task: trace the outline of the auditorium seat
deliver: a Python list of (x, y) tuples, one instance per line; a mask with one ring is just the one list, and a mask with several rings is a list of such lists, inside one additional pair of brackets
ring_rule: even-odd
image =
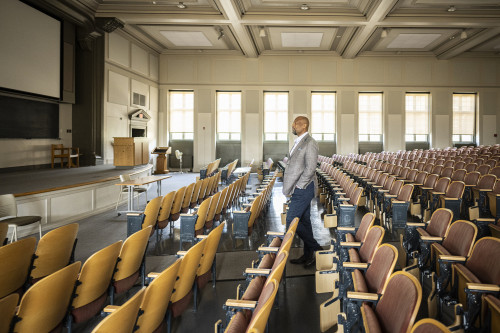
[(179, 249), (182, 249), (182, 243), (187, 242), (194, 243), (196, 236), (204, 233), (205, 223), (212, 199), (211, 197), (210, 197), (202, 202), (196, 211), (191, 214), (181, 214), (180, 231), (180, 240)]
[(500, 210), (497, 209), (497, 206), (499, 206), (500, 198), (500, 179), (497, 179), (496, 183), (491, 192), (487, 193), (488, 197), (489, 205), (489, 209), (492, 217), (497, 221), (500, 219)]
[(140, 307), (144, 297), (145, 288), (142, 288), (125, 303), (100, 322), (92, 331), (92, 333), (112, 333), (116, 332), (125, 333), (130, 333), (134, 331), (135, 326)]
[(0, 317), (0, 332), (5, 333), (9, 332), (10, 325), (16, 311), (16, 309), (19, 299), (19, 294), (11, 294), (0, 299), (0, 313), (2, 314)]
[(230, 194), (228, 191), (230, 187), (226, 187), (221, 190), (220, 198), (215, 211), (214, 221), (220, 221), (221, 219), (222, 213), (224, 206), (224, 204), (227, 198)]
[(351, 282), (353, 291), (365, 293), (374, 293), (379, 295), (383, 294), (387, 282), (394, 270), (398, 257), (397, 249), (393, 245), (387, 244), (382, 244), (376, 251), (370, 265), (362, 263), (344, 263), (343, 266), (350, 278), (349, 282), (345, 281), (343, 284), (339, 284), (338, 290), (334, 290), (333, 296), (331, 298), (320, 305), (320, 324), (321, 332), (324, 332), (337, 323), (338, 314), (341, 312), (341, 304), (344, 312), (347, 307), (347, 303), (345, 299), (347, 290), (351, 290)]
[(23, 288), (28, 281), (29, 273), (32, 262), (33, 255), (35, 250), (36, 240), (34, 237), (29, 237), (7, 245), (0, 247), (0, 298), (1, 298), (13, 293), (23, 294)]
[(110, 304), (114, 305), (114, 295), (122, 293), (129, 290), (133, 287), (139, 277), (141, 277), (141, 282), (144, 287), (145, 281), (145, 253), (147, 248), (148, 242), (152, 227), (150, 226), (134, 233), (126, 239), (121, 248), (118, 261), (110, 290)]
[[(361, 306), (361, 325), (366, 332), (375, 332), (396, 333), (409, 331), (413, 325), (418, 312), (422, 296), (422, 289), (418, 280), (413, 276), (404, 272), (396, 272), (391, 275), (387, 284), (384, 294), (379, 298), (377, 294), (349, 292), (347, 296), (350, 301), (363, 302)], [(345, 314), (339, 314), (339, 325), (344, 326), (338, 330), (349, 332), (353, 324), (351, 317), (347, 312), (347, 318)], [(377, 303), (375, 308), (369, 303)]]
[(222, 222), (207, 235), (203, 235), (197, 236), (198, 240), (206, 239), (206, 243), (203, 250), (202, 255), (199, 266), (196, 272), (195, 284), (195, 288), (201, 289), (207, 284), (211, 276), (214, 289), (216, 285), (216, 254), (219, 244), (222, 233), (225, 226), (227, 222)]
[(264, 332), (266, 327), (267, 323), (278, 289), (279, 284), (275, 279), (266, 285), (259, 298), (258, 301), (227, 300), (224, 306), (228, 309), (243, 309), (253, 311), (251, 316), (246, 315), (243, 311), (239, 311), (232, 317), (225, 330), (220, 319), (215, 325), (215, 333), (224, 333)]
[(73, 298), (68, 316), (67, 328), (71, 332), (72, 323), (80, 323), (88, 320), (100, 312), (106, 303), (109, 288), (117, 261), (122, 245), (123, 241), (118, 241), (95, 253), (88, 258), (82, 267), (77, 280), (77, 286), (75, 292), (77, 296)]
[(479, 172), (474, 171), (466, 174), (464, 180), (465, 185), (465, 189), (463, 197), (463, 204), (462, 215), (466, 215), (469, 216), (469, 208), (475, 205), (474, 198), (472, 190), (472, 188), (476, 186), (479, 180), (480, 176)]
[[(200, 190), (197, 201), (197, 204), (201, 204), (205, 199), (208, 186), (211, 180), (211, 176), (207, 178), (203, 179), (201, 183)], [(192, 206), (191, 208), (193, 208)]]
[(12, 332), (50, 332), (61, 329), (68, 310), (78, 274), (80, 270), (81, 262), (76, 262), (57, 271), (42, 279), (37, 283), (28, 289), (21, 300), (17, 311), (13, 320)]
[[(192, 247), (187, 251), (179, 251), (177, 254), (183, 258), (177, 274), (177, 278), (174, 286), (174, 290), (171, 297), (171, 306), (169, 307), (168, 314), (169, 318), (175, 318), (181, 315), (187, 308), (190, 302), (191, 297), (193, 293), (193, 288), (197, 271), (199, 266), (203, 251), (206, 243), (206, 239), (203, 239)], [(170, 319), (168, 323), (171, 323)]]
[[(140, 306), (140, 314), (137, 320), (138, 329), (133, 331), (142, 333), (161, 332), (163, 331), (164, 321), (170, 301), (174, 286), (181, 263), (181, 259), (178, 259), (161, 273), (155, 275), (154, 280), (149, 284), (144, 293), (144, 296)], [(150, 278), (152, 275), (148, 275)]]
[(147, 227), (151, 226), (151, 235), (153, 234), (156, 228), (156, 225), (163, 197), (159, 196), (149, 201), (145, 208), (144, 213), (144, 219), (142, 225), (142, 229), (147, 228)]
[(172, 210), (176, 191), (173, 191), (168, 193), (168, 194), (164, 196), (161, 202), (160, 209), (157, 219), (156, 226), (157, 232), (159, 232), (159, 230), (163, 230), (169, 223), (169, 219), (171, 211)]
[[(5, 194), (0, 196), (0, 222), (7, 223), (9, 227), (13, 227), (13, 232), (11, 236), (11, 242), (17, 241), (17, 228), (20, 227), (29, 225), (34, 223), (38, 223), (39, 231), (40, 238), (42, 238), (42, 233), (41, 216), (18, 216), (16, 200), (13, 194)], [(3, 239), (2, 242), (3, 245)]]
[(488, 174), (481, 177), (476, 186), (472, 188), (474, 201), (477, 203), (477, 208), (478, 212), (477, 216), (472, 216), (468, 217), (473, 221), (479, 217), (489, 217), (489, 202), (487, 198), (487, 193), (491, 192), (496, 182), (496, 176)]
[(490, 174), (492, 174), (496, 176), (498, 178), (500, 178), (500, 166), (495, 166), (497, 167), (492, 168), (490, 172)]
[[(396, 197), (392, 197), (389, 195), (385, 195), (384, 208), (385, 223), (389, 228), (391, 232), (395, 229), (403, 229), (406, 227), (407, 219), (407, 214), (414, 187), (412, 184), (406, 184), (400, 190)], [(392, 222), (389, 226), (389, 219)]]
[(458, 169), (454, 170), (450, 178), (451, 178), (451, 181), (464, 181), (467, 173), (465, 169)]
[(490, 174), (489, 173), (491, 167), (489, 166), (490, 165), (484, 164), (478, 167), (476, 171), (480, 173), (482, 175)]
[(500, 332), (500, 299), (491, 295), (486, 295), (484, 299), (485, 299), (487, 309), (486, 310), (486, 319), (484, 324), (486, 332)]
[(410, 333), (451, 333), (451, 331), (442, 323), (434, 319), (430, 318), (425, 318), (420, 320), (419, 320), (412, 328)]
[(457, 162), (456, 162), (454, 166), (454, 170), (463, 169), (465, 170), (465, 165), (467, 164), (463, 161), (459, 161)]
[(8, 228), (8, 223), (4, 222), (0, 222), (0, 247), (6, 244), (8, 240), (7, 238)]
[(451, 178), (452, 175), (454, 171), (455, 170), (451, 167), (446, 167), (441, 171), (440, 176), (443, 177)]
[(485, 237), (478, 240), (474, 246), (471, 256), (463, 263), (463, 258), (441, 256), (440, 259), (446, 259), (457, 260), (452, 266), (455, 277), (452, 282), (452, 290), (456, 290), (458, 302), (462, 304), (465, 310), (464, 317), (464, 327), (466, 331), (474, 328), (477, 317), (481, 310), (482, 296), (487, 294), (500, 292), (500, 265), (498, 265), (498, 258), (500, 254), (500, 239), (489, 237)]
[(72, 223), (47, 232), (39, 241), (35, 253), (35, 258), (33, 264), (34, 268), (30, 271), (31, 282), (34, 283), (44, 277), (51, 274), (72, 263), (77, 240), (77, 234), (79, 227), (78, 223)]
[(209, 230), (213, 227), (215, 218), (216, 210), (218, 206), (221, 194), (220, 190), (219, 192), (216, 193), (212, 195), (212, 198), (209, 209), (207, 213), (207, 217), (205, 221), (205, 229)]
[(203, 180), (199, 179), (201, 180), (196, 181), (193, 189), (193, 193), (191, 197), (190, 202), (189, 208), (193, 209), (194, 208), (198, 205), (198, 200), (200, 196), (201, 191), (201, 187), (203, 183)]
[[(428, 202), (428, 204), (425, 208), (424, 215), (426, 210), (427, 211), (430, 212), (428, 216), (432, 215), (433, 211), (432, 201), (433, 193), (444, 193), (448, 187), (451, 181), (450, 178), (448, 178), (442, 177), (444, 178), (439, 178), (435, 184), (432, 189), (424, 187), (422, 187), (422, 190), (426, 193)], [(422, 221), (426, 222), (427, 220), (425, 216), (424, 216)]]
[[(181, 212), (182, 213), (186, 213), (189, 211), (192, 197), (194, 192), (195, 183), (192, 183), (182, 188), (178, 190), (177, 189), (176, 196), (174, 199), (174, 207), (177, 206), (178, 199), (179, 197), (180, 203), (180, 207), (179, 216)], [(174, 221), (178, 220), (179, 215), (175, 216), (177, 217)], [(182, 193), (182, 198), (180, 195), (179, 191), (183, 192)]]
[(251, 205), (244, 210), (238, 211), (233, 211), (233, 234), (235, 238), (246, 239), (251, 233), (253, 229), (253, 225), (260, 214), (261, 202), (264, 198), (264, 194), (262, 193), (257, 196), (252, 202)]
[(478, 166), (476, 163), (469, 163), (465, 166), (465, 170), (468, 172), (476, 171), (476, 170)]
[(461, 213), (461, 209), (462, 199), (465, 188), (465, 183), (460, 181), (455, 181), (450, 184), (444, 193), (443, 192), (431, 191), (432, 199), (431, 208), (431, 212), (433, 212), (438, 208), (446, 208), (450, 209), (453, 213), (453, 221), (460, 219)]

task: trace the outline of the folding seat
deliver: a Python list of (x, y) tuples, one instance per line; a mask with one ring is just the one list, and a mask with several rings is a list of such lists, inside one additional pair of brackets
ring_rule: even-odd
[(448, 187), (445, 192), (431, 191), (432, 200), (431, 205), (431, 212), (434, 212), (436, 209), (441, 207), (450, 209), (453, 213), (453, 221), (454, 221), (460, 218), (461, 212), (462, 197), (465, 189), (465, 182), (456, 181), (451, 183)]
[[(489, 201), (487, 198), (487, 194), (491, 192), (496, 182), (496, 177), (493, 175), (488, 174), (488, 175), (481, 176), (476, 186), (472, 187), (472, 191), (474, 200), (477, 204), (476, 206), (469, 209), (469, 220), (476, 220), (483, 217), (490, 217), (491, 215), (489, 207)], [(481, 229), (480, 231), (480, 236), (482, 236)]]
[[(428, 216), (432, 215), (433, 212), (432, 199), (433, 198), (432, 193), (445, 193), (445, 192), (449, 185), (451, 181), (449, 178), (442, 177), (437, 180), (432, 188), (425, 187), (421, 187), (422, 195), (423, 197), (424, 195), (427, 197), (423, 198), (421, 196), (421, 202), (427, 202), (427, 203), (426, 207), (422, 207), (426, 210), (424, 210), (424, 214), (425, 214), (426, 211), (430, 212)], [(423, 221), (426, 221), (428, 217), (422, 215)]]
[(149, 237), (151, 233), (151, 226), (148, 227), (133, 234), (126, 239), (121, 248), (118, 261), (110, 288), (110, 304), (114, 305), (114, 295), (122, 293), (131, 289), (135, 284), (139, 277), (141, 277), (141, 283), (143, 287), (145, 284), (145, 255), (147, 248)]
[(375, 221), (375, 214), (371, 213), (366, 213), (361, 220), (360, 224), (358, 228), (352, 227), (338, 227), (336, 231), (336, 238), (331, 240), (331, 245), (329, 249), (325, 251), (316, 251), (316, 269), (321, 270), (330, 268), (335, 256), (340, 253), (340, 243), (344, 241), (351, 242), (363, 242), (369, 229), (372, 227)]
[(430, 164), (428, 161), (424, 167), (423, 171), (425, 171), (429, 173), (432, 173), (433, 167), (434, 169), (434, 164)]
[(470, 163), (465, 166), (465, 170), (469, 173), (469, 172), (476, 171), (476, 170), (478, 166), (478, 165), (474, 163)]
[(5, 333), (9, 332), (10, 325), (15, 313), (19, 298), (18, 294), (14, 293), (4, 297), (0, 299), (0, 313), (2, 314), (0, 317), (0, 332)]
[(339, 283), (344, 283), (344, 281), (349, 281), (350, 276), (346, 275), (343, 269), (343, 262), (349, 260), (350, 262), (361, 263), (371, 263), (374, 254), (377, 248), (381, 243), (385, 233), (385, 230), (379, 226), (372, 226), (368, 231), (364, 241), (362, 242), (340, 242), (340, 251), (338, 259), (334, 258), (330, 268), (323, 270), (316, 271), (316, 293), (333, 292), (335, 285), (335, 281), (339, 281)]
[(415, 169), (411, 169), (408, 173), (407, 177), (403, 181), (410, 183), (416, 182), (415, 181), (417, 176), (419, 172), (419, 171)]
[(381, 198), (377, 200), (381, 205), (381, 209), (380, 210), (382, 213), (386, 211), (386, 205), (390, 203), (390, 199), (392, 198), (396, 198), (404, 184), (403, 180), (398, 180), (394, 182), (393, 183), (390, 189), (391, 190), (383, 190), (379, 191), (383, 193)]
[(61, 329), (68, 310), (81, 264), (80, 262), (76, 262), (57, 271), (42, 279), (37, 283), (28, 289), (21, 300), (17, 311), (12, 321), (11, 332), (49, 332), (56, 331)]
[(8, 223), (2, 222), (0, 222), (0, 247), (6, 244), (7, 242), (7, 241)]
[(217, 208), (221, 197), (222, 192), (216, 192), (212, 197), (212, 198), (207, 215), (207, 217), (205, 223), (205, 229), (209, 230), (213, 227)]
[(496, 221), (500, 220), (500, 210), (496, 208), (500, 205), (500, 179), (497, 179), (493, 188), (492, 191), (487, 193), (489, 204), (489, 208), (491, 215), (495, 221)]
[[(198, 288), (199, 289), (203, 288), (208, 282), (211, 274), (213, 288), (215, 288), (216, 282), (216, 254), (222, 233), (223, 230), (227, 222), (222, 222), (207, 235), (201, 235), (197, 236), (197, 240), (206, 239), (206, 243), (203, 250), (202, 255), (199, 266), (196, 273), (195, 282), (195, 294)], [(195, 297), (195, 305), (196, 303), (196, 295)]]
[(425, 165), (425, 163), (423, 162), (418, 162), (415, 168), (419, 171), (424, 171)]
[[(176, 191), (172, 191), (163, 197), (162, 202), (161, 200), (160, 210), (157, 218), (156, 227), (157, 232), (166, 228), (170, 221), (169, 220), (173, 206)], [(178, 203), (178, 207), (180, 210), (180, 206), (181, 200), (178, 200), (177, 205)]]
[[(191, 199), (193, 195), (195, 184), (196, 183), (192, 183), (187, 186), (183, 187), (178, 190), (177, 191), (175, 196), (172, 210), (179, 205), (180, 209), (178, 213), (176, 209), (176, 211), (174, 216), (172, 217), (175, 217), (174, 221), (175, 221), (179, 218), (181, 213), (186, 213), (190, 210)], [(180, 200), (180, 204), (178, 203)]]
[(464, 211), (467, 215), (469, 213), (468, 211), (469, 207), (475, 206), (474, 205), (474, 199), (472, 190), (477, 184), (481, 176), (479, 172), (475, 171), (469, 173), (468, 174), (467, 172), (464, 178), (465, 185), (466, 185), (464, 193), (464, 207)]
[(403, 229), (406, 227), (407, 219), (407, 214), (414, 187), (412, 184), (407, 184), (402, 187), (397, 196), (393, 197), (389, 195), (385, 196), (384, 208), (385, 222), (386, 226), (389, 226), (389, 220), (391, 221), (390, 228), (391, 232), (399, 229)]
[(497, 167), (493, 167), (490, 172), (490, 174), (492, 174), (496, 176), (498, 178), (500, 178), (500, 166), (495, 166)]
[(356, 187), (353, 193), (350, 198), (339, 198), (339, 204), (334, 207), (334, 211), (330, 214), (325, 214), (325, 226), (330, 227), (335, 227), (339, 226), (344, 227), (350, 227), (354, 226), (355, 220), (355, 213), (358, 207), (363, 190), (362, 188)]
[[(279, 283), (275, 280), (273, 280), (266, 284), (266, 285), (257, 301), (227, 300), (225, 304), (225, 308), (232, 311), (241, 310), (246, 310), (244, 311), (237, 311), (226, 326), (228, 327), (224, 330), (221, 319), (215, 325), (215, 333), (230, 332), (238, 333), (251, 332), (264, 332), (266, 328), (267, 323), (278, 289)], [(248, 310), (253, 311), (250, 317)]]
[[(164, 321), (173, 291), (175, 282), (178, 276), (178, 272), (181, 265), (181, 259), (178, 259), (161, 273), (152, 273), (148, 274), (149, 279), (155, 277), (145, 290), (143, 298), (140, 304), (140, 310), (136, 325), (138, 328), (133, 332), (140, 332), (144, 333), (153, 332), (160, 332), (164, 331)], [(168, 322), (166, 326), (170, 326)]]
[(126, 333), (131, 333), (134, 331), (141, 303), (144, 297), (145, 288), (142, 288), (124, 304), (119, 307), (103, 320), (93, 329), (92, 333), (111, 333), (115, 332)]
[(444, 177), (451, 178), (452, 175), (454, 170), (452, 167), (445, 167), (447, 168), (443, 168), (440, 174), (441, 177)]
[[(405, 272), (396, 272), (391, 275), (381, 298), (377, 294), (348, 292), (347, 297), (348, 301), (358, 303), (361, 311), (360, 325), (365, 332), (388, 332), (386, 333), (409, 332), (414, 323), (420, 306), (422, 295), (422, 289), (418, 280), (413, 276)], [(338, 330), (341, 332), (350, 332), (357, 320), (357, 316), (350, 312), (339, 314), (338, 319), (339, 326)], [(377, 303), (374, 309), (369, 303)], [(357, 314), (359, 310), (353, 309)]]
[(465, 159), (464, 157), (463, 163), (464, 161), (466, 165), (467, 165), (473, 161), (473, 158), (471, 157), (466, 157)]
[(67, 328), (70, 333), (72, 329), (72, 323), (80, 323), (88, 320), (97, 314), (103, 309), (107, 299), (109, 287), (112, 279), (119, 254), (122, 247), (122, 241), (117, 242), (96, 252), (87, 259), (82, 268), (77, 280), (77, 286), (75, 292), (76, 296), (72, 300), (67, 318)]
[(464, 181), (465, 179), (466, 174), (467, 174), (465, 169), (455, 169), (452, 174), (450, 178), (451, 178), (451, 181)]
[[(210, 183), (211, 177), (210, 177), (203, 179), (200, 188), (200, 190), (197, 201), (197, 204), (201, 204), (205, 199), (206, 194), (209, 183)], [(195, 207), (190, 207), (193, 208)]]
[(485, 175), (489, 173), (491, 167), (489, 165), (483, 164), (478, 167), (476, 171), (478, 171), (481, 175)]
[(15, 293), (22, 294), (23, 290), (27, 283), (35, 249), (36, 241), (35, 237), (29, 237), (0, 247), (0, 299), (10, 294)]
[(220, 221), (222, 214), (225, 202), (230, 193), (228, 192), (229, 188), (230, 187), (226, 187), (220, 191), (221, 195), (220, 193), (219, 201), (216, 207), (214, 218), (214, 221)]
[(143, 215), (143, 220), (142, 227), (143, 229), (149, 227), (147, 226), (151, 226), (151, 235), (153, 234), (156, 228), (156, 225), (163, 197), (160, 196), (155, 198), (148, 202), (145, 208)]
[(196, 236), (204, 233), (205, 224), (212, 199), (211, 197), (210, 197), (201, 203), (197, 210), (191, 214), (181, 214), (180, 231), (180, 249), (182, 249), (182, 243), (187, 242), (194, 243)]
[[(378, 182), (382, 184), (380, 185), (372, 185), (372, 193), (371, 197), (373, 197), (375, 201), (374, 204), (374, 209), (378, 216), (381, 211), (382, 211), (382, 207), (384, 194), (389, 192), (393, 185), (396, 180), (396, 177), (392, 176), (390, 177), (386, 177), (385, 181)], [(379, 180), (383, 178), (384, 177), (380, 177)], [(378, 209), (378, 211), (375, 210)]]
[(443, 166), (441, 165), (436, 165), (431, 169), (433, 170), (429, 173), (436, 174), (440, 175), (443, 169)]
[(77, 240), (76, 238), (79, 226), (78, 223), (72, 223), (53, 230), (47, 233), (39, 240), (35, 253), (35, 258), (33, 264), (33, 268), (30, 273), (31, 281), (33, 283), (57, 271), (73, 262), (73, 256)]
[(481, 310), (483, 296), (500, 292), (500, 265), (498, 265), (498, 257), (500, 254), (500, 239), (489, 237), (485, 237), (478, 240), (474, 246), (470, 257), (466, 261), (464, 257), (448, 256), (440, 256), (438, 261), (443, 262), (449, 261), (452, 262), (452, 276), (455, 276), (452, 280), (452, 291), (459, 303), (463, 305), (465, 310), (463, 316), (464, 329), (468, 331), (472, 329)]
[(451, 160), (447, 160), (443, 165), (444, 169), (445, 168), (451, 167), (454, 168), (455, 162), (456, 161)]
[(401, 166), (398, 166), (394, 167), (394, 168), (391, 173), (388, 173), (393, 176), (399, 177), (403, 169)]
[(175, 318), (181, 315), (188, 307), (191, 297), (193, 294), (193, 288), (197, 271), (199, 266), (203, 251), (206, 243), (206, 239), (203, 239), (192, 247), (187, 251), (181, 251), (177, 252), (177, 255), (183, 257), (177, 275), (177, 277), (171, 297), (171, 304), (168, 311), (168, 322), (171, 323), (171, 317)]
[(444, 208), (438, 208), (432, 215), (428, 224), (424, 223), (418, 223), (408, 222), (406, 226), (404, 237), (402, 241), (402, 246), (408, 256), (412, 255), (413, 252), (419, 250), (419, 235), (424, 236), (429, 236), (445, 238), (448, 232), (449, 227), (453, 218), (453, 214), (451, 210)]
[(201, 188), (201, 187), (203, 183), (203, 179), (199, 179), (201, 180), (196, 181), (194, 186), (193, 191), (190, 202), (189, 207), (190, 209), (195, 208), (198, 204), (198, 200), (200, 196)]
[(444, 166), (445, 160), (446, 159), (438, 159), (437, 161), (436, 159), (435, 165), (440, 166)]
[(485, 332), (500, 332), (500, 299), (491, 295), (486, 295), (484, 299), (485, 300), (487, 309), (486, 309)]
[[(393, 272), (397, 261), (398, 255), (397, 249), (393, 245), (387, 244), (383, 244), (376, 250), (371, 264), (357, 263), (344, 263), (343, 267), (348, 271), (353, 282), (352, 288), (354, 292), (383, 294), (386, 283)], [(345, 301), (341, 303), (346, 296), (347, 291), (352, 287), (340, 283), (338, 291), (334, 290), (333, 296), (329, 299), (320, 305), (320, 324), (321, 332), (324, 332), (337, 323), (337, 317), (341, 310), (341, 306), (343, 306), (342, 312), (346, 311), (347, 305)]]
[(424, 318), (417, 322), (412, 328), (410, 333), (451, 333), (451, 331), (442, 323), (434, 319), (430, 318)]

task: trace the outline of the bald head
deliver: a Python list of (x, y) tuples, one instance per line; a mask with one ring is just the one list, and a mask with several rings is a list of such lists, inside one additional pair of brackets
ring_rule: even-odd
[(307, 117), (303, 116), (300, 116), (296, 117), (292, 125), (292, 130), (293, 134), (299, 136), (303, 134), (308, 131), (309, 125), (309, 120)]

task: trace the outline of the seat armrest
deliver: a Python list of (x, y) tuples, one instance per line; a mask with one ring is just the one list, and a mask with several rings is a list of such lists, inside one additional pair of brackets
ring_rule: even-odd
[(471, 185), (467, 184), (464, 186), (469, 187), (474, 187), (477, 185)]
[(148, 273), (147, 277), (151, 279), (154, 279), (160, 275), (162, 273), (155, 272), (152, 272)]
[(252, 268), (248, 268), (246, 269), (245, 270), (245, 275), (252, 275), (267, 276), (271, 273), (271, 269), (264, 269)]
[(398, 195), (385, 194), (385, 197), (388, 198), (396, 198), (397, 196)]
[(423, 187), (420, 189), (427, 190), (431, 190), (434, 188), (428, 187)]
[(239, 211), (234, 211), (233, 214), (236, 213), (236, 214), (241, 213), (249, 213), (246, 211), (241, 210)]
[(360, 242), (340, 242), (340, 246), (343, 247), (350, 247), (348, 248), (357, 247), (357, 248), (361, 247), (362, 243)]
[(405, 201), (393, 200), (392, 203), (398, 203), (403, 204), (408, 202), (406, 201)]
[(423, 184), (419, 183), (415, 183), (412, 185), (417, 186), (423, 186)]
[(340, 206), (349, 207), (350, 206), (354, 206), (350, 204), (340, 204)]
[(197, 236), (196, 237), (196, 238), (201, 240), (206, 238), (209, 236), (207, 235), (199, 235)]
[(140, 216), (144, 213), (127, 213), (126, 216), (132, 216), (137, 217), (135, 216)]
[(367, 263), (347, 262), (345, 262), (342, 264), (343, 268), (358, 269), (366, 270), (368, 268), (369, 264)]
[(434, 195), (443, 195), (446, 193), (442, 192), (431, 191), (431, 194)]
[(484, 192), (492, 192), (492, 189), (478, 189), (479, 191)]
[(493, 218), (479, 218), (475, 220), (477, 221), (484, 222), (488, 222), (495, 223), (495, 219)]
[(283, 232), (268, 231), (266, 234), (266, 235), (271, 236), (276, 236), (281, 237), (279, 236), (284, 236), (285, 233)]
[(378, 191), (381, 193), (386, 193), (390, 191), (388, 190), (382, 190), (384, 189)]
[(114, 305), (107, 305), (102, 311), (105, 313), (111, 313), (115, 311), (120, 308), (120, 306)]
[(279, 251), (279, 247), (259, 247), (257, 251), (260, 252), (277, 253)]
[(175, 254), (179, 257), (181, 257), (186, 255), (187, 253), (187, 251), (179, 251)]
[(449, 198), (445, 197), (444, 200), (447, 201), (457, 201), (461, 199), (462, 198)]
[(347, 298), (350, 299), (364, 301), (368, 301), (375, 302), (379, 300), (379, 295), (375, 293), (371, 293), (357, 292), (348, 291), (347, 294)]
[(337, 231), (341, 231), (354, 232), (356, 231), (356, 228), (354, 227), (337, 227)]
[(421, 236), (420, 239), (425, 242), (440, 242), (444, 239), (440, 237), (428, 236)]
[(254, 309), (257, 305), (257, 301), (241, 300), (232, 299), (228, 299), (225, 304), (226, 307), (231, 308), (250, 309)]
[(343, 201), (349, 201), (350, 199), (351, 198), (347, 198), (341, 197), (343, 198), (339, 198), (336, 200)]
[(414, 222), (407, 222), (406, 226), (407, 225), (409, 227), (416, 228), (420, 227), (424, 228), (426, 227), (426, 223)]
[(190, 214), (184, 213), (179, 215), (182, 217), (183, 216), (193, 216), (196, 214), (194, 213)]
[(467, 283), (467, 289), (468, 289), (475, 292), (489, 292), (487, 293), (494, 292), (498, 292), (500, 291), (500, 287), (499, 285), (491, 284), (471, 283)]
[(445, 255), (440, 255), (439, 258), (439, 260), (443, 261), (456, 262), (464, 262), (466, 261), (466, 257), (461, 256)]
[(242, 205), (244, 206), (242, 207), (250, 207), (253, 205), (251, 204), (247, 203), (249, 204), (246, 203)]

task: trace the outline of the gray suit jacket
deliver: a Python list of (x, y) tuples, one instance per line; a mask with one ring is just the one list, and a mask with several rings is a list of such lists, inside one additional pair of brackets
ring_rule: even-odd
[(310, 183), (316, 180), (315, 173), (318, 155), (318, 143), (308, 134), (301, 140), (289, 158), (286, 165), (283, 183), (283, 194), (287, 196), (292, 195), (296, 187), (297, 186), (303, 189), (307, 187)]

